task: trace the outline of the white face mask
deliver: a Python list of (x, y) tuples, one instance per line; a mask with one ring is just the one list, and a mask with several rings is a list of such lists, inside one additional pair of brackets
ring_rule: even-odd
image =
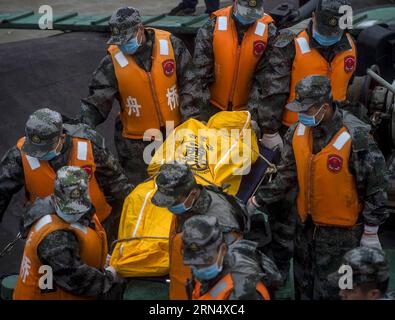
[(87, 212), (83, 212), (78, 214), (70, 214), (62, 212), (57, 204), (56, 199), (54, 202), (54, 207), (56, 212), (58, 216), (66, 222), (72, 224), (70, 223), (75, 223), (79, 221), (86, 213)]

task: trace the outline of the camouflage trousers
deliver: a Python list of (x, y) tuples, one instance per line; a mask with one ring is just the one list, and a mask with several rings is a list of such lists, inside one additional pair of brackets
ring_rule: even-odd
[(135, 186), (142, 182), (148, 178), (147, 170), (148, 164), (146, 164), (143, 158), (144, 149), (152, 142), (148, 141), (138, 140), (124, 138), (122, 135), (122, 131), (123, 127), (121, 121), (117, 117), (115, 125), (114, 139), (119, 161), (125, 173), (128, 178)]
[(269, 213), (269, 224), (272, 237), (271, 241), (264, 251), (269, 257), (271, 257), (276, 264), (282, 276), (284, 283), (285, 283), (288, 277), (290, 268), (290, 263), (294, 253), (294, 244), (297, 213), (294, 204), (294, 200), (296, 196), (296, 190), (289, 192), (286, 196), (285, 201), (281, 201), (267, 205), (267, 209)]
[(122, 212), (123, 203), (122, 204), (121, 201), (115, 203), (111, 203), (112, 208), (112, 212), (111, 213), (102, 223), (103, 228), (105, 229), (107, 238), (108, 250), (109, 254), (111, 254), (112, 248), (112, 243), (116, 240), (118, 239), (118, 232), (120, 220)]
[(363, 224), (356, 224), (352, 229), (332, 227), (323, 227), (315, 226), (310, 217), (304, 224), (297, 218), (294, 260), (294, 269), (295, 295), (296, 299), (309, 300), (329, 300), (338, 299), (339, 288), (334, 287), (329, 284), (327, 277), (329, 274), (338, 270), (341, 264), (342, 258), (346, 252), (358, 246), (363, 232)]

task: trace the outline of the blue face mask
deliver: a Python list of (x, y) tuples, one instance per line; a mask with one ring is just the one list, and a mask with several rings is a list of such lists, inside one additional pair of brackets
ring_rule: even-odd
[(197, 268), (193, 266), (191, 267), (193, 275), (200, 280), (210, 280), (215, 278), (222, 270), (222, 264), (219, 268), (217, 262), (212, 265), (204, 268), (197, 269)]
[(141, 45), (138, 41), (137, 35), (136, 37), (132, 39), (126, 44), (120, 45), (119, 47), (122, 52), (130, 55), (134, 54)]
[(299, 122), (308, 127), (315, 127), (319, 125), (319, 124), (322, 120), (324, 116), (324, 114), (321, 119), (321, 120), (317, 122), (316, 119), (316, 117), (320, 112), (323, 107), (323, 105), (317, 112), (315, 115), (311, 116), (304, 114), (299, 112), (298, 115)]
[(191, 208), (186, 208), (185, 204), (183, 203), (176, 205), (172, 207), (169, 207), (168, 210), (174, 214), (179, 215), (184, 213), (190, 209)]
[(335, 44), (341, 40), (342, 34), (338, 35), (340, 36), (327, 37), (320, 34), (314, 30), (313, 31), (313, 37), (320, 45), (325, 46), (331, 46)]
[(252, 18), (247, 18), (243, 16), (239, 15), (235, 13), (233, 14), (236, 20), (243, 26), (248, 26), (253, 24), (256, 20)]
[(185, 203), (189, 198), (190, 195), (188, 195), (187, 199), (183, 202), (174, 206), (168, 208), (168, 210), (174, 214), (179, 215), (184, 213), (191, 209), (194, 203), (194, 200), (191, 205), (192, 206), (186, 207)]
[(43, 156), (39, 158), (39, 160), (48, 161), (52, 160), (53, 159), (59, 155), (59, 153), (54, 150), (53, 150), (49, 152)]

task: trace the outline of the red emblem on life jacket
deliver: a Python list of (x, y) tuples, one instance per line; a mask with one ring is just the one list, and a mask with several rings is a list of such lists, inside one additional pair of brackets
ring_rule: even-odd
[(83, 166), (81, 167), (88, 175), (89, 179), (91, 179), (93, 175), (93, 171), (92, 166), (88, 165)]
[(258, 57), (262, 55), (265, 50), (266, 46), (265, 42), (260, 40), (256, 41), (255, 41), (253, 46), (254, 54), (254, 55)]
[(347, 56), (344, 60), (344, 68), (345, 72), (349, 73), (354, 71), (356, 66), (356, 61), (354, 57), (352, 56)]
[(173, 59), (171, 59), (164, 61), (162, 64), (165, 75), (169, 77), (173, 75), (175, 70), (175, 63)]
[(343, 164), (343, 160), (340, 156), (336, 155), (329, 155), (328, 157), (327, 164), (328, 170), (332, 172), (337, 173), (342, 169)]

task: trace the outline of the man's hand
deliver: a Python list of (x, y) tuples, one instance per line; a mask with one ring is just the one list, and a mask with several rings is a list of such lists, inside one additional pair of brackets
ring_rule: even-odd
[(378, 235), (378, 231), (379, 227), (377, 226), (373, 226), (365, 225), (363, 234), (360, 242), (360, 246), (365, 247), (377, 248), (381, 250), (382, 248)]
[(115, 282), (120, 283), (124, 282), (123, 281), (123, 278), (119, 276), (117, 272), (114, 267), (110, 266), (109, 265), (106, 269), (105, 267), (105, 271), (107, 271), (111, 273), (113, 277)]
[(280, 149), (281, 151), (283, 148), (283, 141), (279, 133), (277, 131), (276, 133), (270, 134), (263, 134), (261, 141), (262, 145), (267, 148), (271, 150), (275, 149), (276, 147)]
[(256, 200), (255, 196), (254, 196), (250, 198), (249, 199), (247, 203), (247, 208), (248, 212), (252, 212), (256, 209), (260, 208), (260, 207)]
[(110, 263), (111, 255), (107, 254), (105, 265), (104, 267), (105, 269), (109, 267), (110, 265)]

